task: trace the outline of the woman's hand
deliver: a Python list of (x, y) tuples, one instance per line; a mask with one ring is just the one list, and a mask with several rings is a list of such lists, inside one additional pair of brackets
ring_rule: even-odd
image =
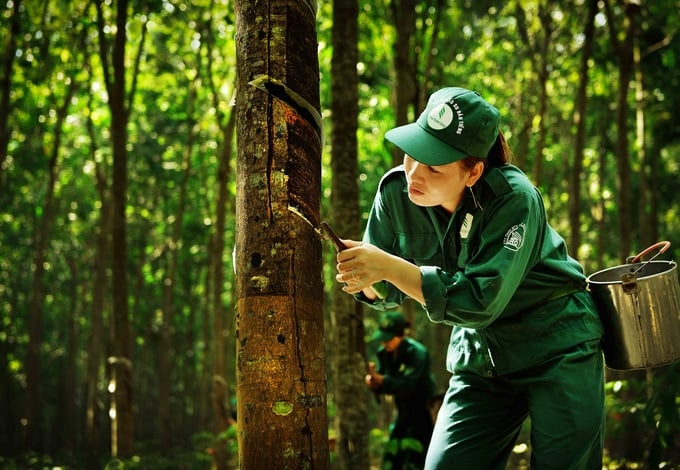
[(362, 292), (371, 300), (375, 299), (376, 295), (371, 286), (376, 283), (381, 282), (386, 276), (385, 270), (390, 261), (390, 255), (382, 250), (372, 245), (352, 240), (342, 240), (348, 248), (338, 253), (337, 258), (338, 259), (336, 280), (345, 284), (344, 291), (352, 295)]
[(350, 240), (343, 240), (347, 248), (337, 254), (337, 267), (336, 281), (346, 284), (342, 289), (348, 293), (354, 295), (362, 292), (369, 299), (374, 301), (377, 297), (375, 291), (371, 289), (371, 285), (384, 281), (390, 282), (408, 296), (421, 303), (425, 303), (423, 299), (420, 269), (410, 262), (386, 252), (371, 244)]

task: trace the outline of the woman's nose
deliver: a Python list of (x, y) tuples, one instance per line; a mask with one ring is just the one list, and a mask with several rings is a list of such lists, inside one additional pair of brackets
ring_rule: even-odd
[(415, 160), (411, 160), (409, 167), (407, 170), (407, 172), (411, 180), (418, 179), (423, 179), (423, 170), (425, 166)]

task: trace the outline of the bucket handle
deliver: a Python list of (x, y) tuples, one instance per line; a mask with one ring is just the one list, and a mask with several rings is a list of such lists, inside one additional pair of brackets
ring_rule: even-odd
[(658, 253), (654, 255), (652, 259), (661, 254), (665, 252), (671, 245), (669, 241), (660, 241), (650, 246), (635, 256), (629, 262), (633, 264), (640, 262), (642, 258), (657, 249), (659, 249)]
[(658, 249), (658, 252), (631, 273), (625, 273), (621, 275), (622, 288), (624, 293), (631, 295), (639, 292), (636, 275), (640, 271), (648, 264), (658, 256), (666, 251), (670, 246), (670, 242), (666, 241), (660, 241), (642, 251), (637, 255), (631, 258), (629, 262), (633, 264), (639, 263), (644, 256)]

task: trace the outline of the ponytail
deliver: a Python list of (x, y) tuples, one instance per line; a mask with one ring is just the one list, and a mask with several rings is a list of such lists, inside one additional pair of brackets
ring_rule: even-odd
[(497, 138), (487, 157), (489, 167), (498, 167), (512, 162), (513, 154), (507, 143), (506, 139), (500, 130)]
[(484, 172), (491, 168), (498, 167), (511, 163), (513, 158), (513, 154), (507, 143), (506, 139), (501, 131), (500, 131), (486, 158), (482, 158), (473, 156), (469, 156), (460, 161), (467, 169), (474, 167), (479, 162), (484, 162)]

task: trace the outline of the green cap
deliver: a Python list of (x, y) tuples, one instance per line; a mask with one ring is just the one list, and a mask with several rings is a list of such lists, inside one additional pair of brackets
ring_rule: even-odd
[(371, 339), (375, 341), (387, 342), (396, 336), (402, 336), (405, 330), (410, 324), (399, 311), (391, 311), (382, 314), (379, 320), (379, 327), (373, 335)]
[(439, 90), (431, 95), (426, 107), (416, 122), (392, 129), (385, 134), (385, 138), (396, 145), (412, 158), (424, 164), (434, 166), (449, 164), (469, 156), (486, 158), (498, 135), (500, 114), (498, 110), (483, 99), (477, 92), (457, 87), (447, 87)]

